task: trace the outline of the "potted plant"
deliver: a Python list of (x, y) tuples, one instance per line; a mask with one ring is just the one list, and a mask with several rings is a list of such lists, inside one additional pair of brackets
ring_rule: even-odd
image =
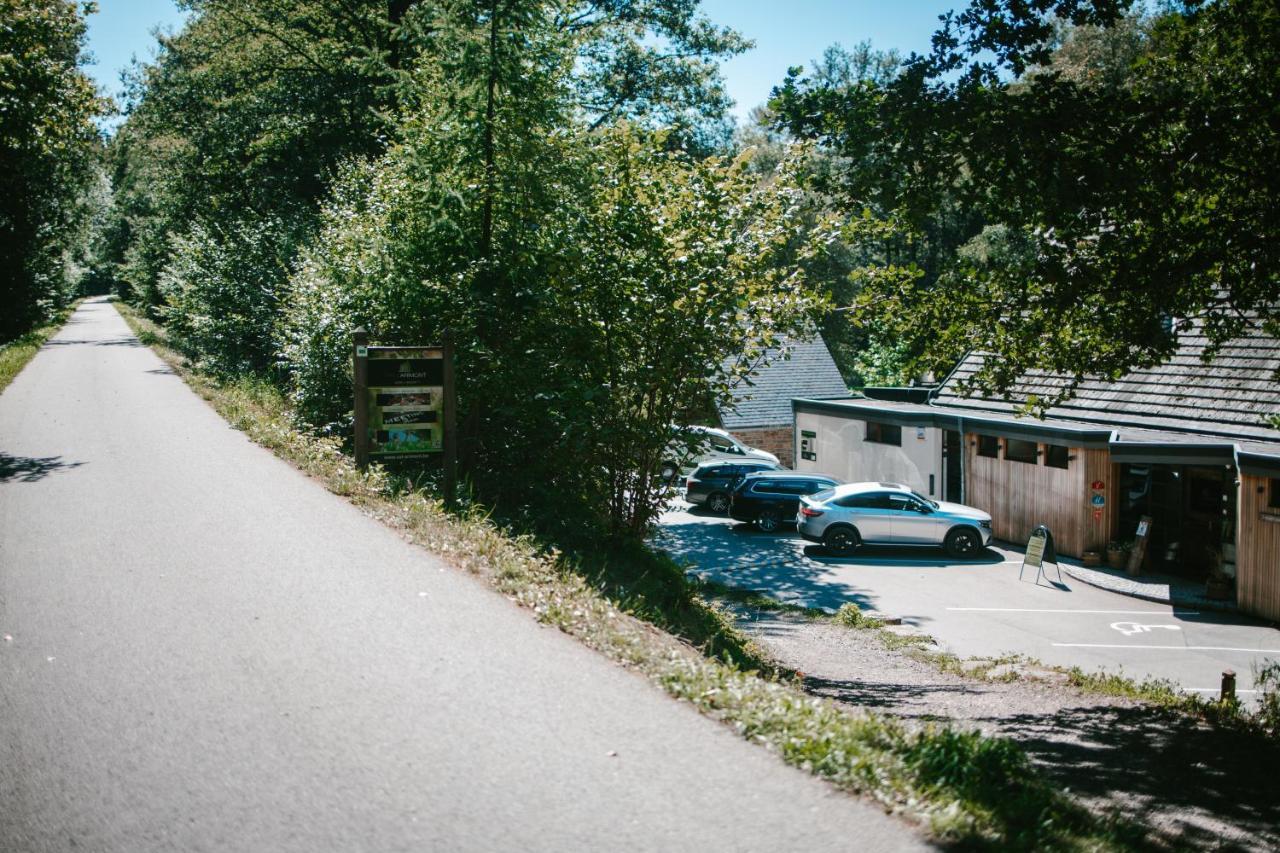
[(1107, 562), (1110, 567), (1117, 570), (1125, 568), (1130, 550), (1132, 546), (1130, 542), (1112, 541), (1108, 543), (1106, 550)]
[(1096, 567), (1101, 565), (1102, 561), (1102, 554), (1097, 550), (1087, 550), (1082, 553), (1081, 560), (1083, 565), (1087, 567)]

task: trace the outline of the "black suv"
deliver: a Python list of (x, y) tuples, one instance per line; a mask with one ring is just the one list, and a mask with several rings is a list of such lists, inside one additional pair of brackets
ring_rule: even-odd
[(730, 506), (730, 495), (740, 479), (749, 474), (765, 471), (777, 471), (781, 466), (764, 460), (735, 462), (714, 461), (701, 464), (687, 477), (685, 499), (694, 504), (704, 504), (713, 512), (724, 513)]
[(826, 475), (788, 472), (762, 472), (746, 476), (737, 486), (731, 495), (729, 514), (736, 520), (754, 523), (759, 530), (766, 532), (775, 532), (785, 522), (793, 522), (797, 513), (801, 496), (813, 494), (840, 484), (840, 480)]

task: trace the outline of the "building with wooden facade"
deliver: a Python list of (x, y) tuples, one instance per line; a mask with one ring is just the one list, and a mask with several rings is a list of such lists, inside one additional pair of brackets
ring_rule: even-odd
[(901, 481), (936, 499), (961, 501), (991, 512), (996, 538), (1023, 543), (1034, 526), (1046, 523), (1054, 533), (1059, 552), (1074, 557), (1134, 538), (1141, 520), (1149, 519), (1142, 571), (1209, 580), (1228, 588), (1242, 610), (1280, 621), (1280, 430), (1269, 420), (1280, 414), (1280, 342), (1260, 334), (1230, 343), (1206, 364), (1206, 339), (1185, 333), (1175, 357), (1158, 367), (1136, 370), (1118, 380), (1086, 379), (1071, 398), (1037, 418), (1022, 413), (1028, 398), (1048, 399), (1065, 385), (1065, 379), (1036, 371), (1021, 378), (1006, 398), (964, 393), (966, 382), (982, 367), (982, 354), (970, 354), (936, 390), (868, 389), (865, 397), (836, 400), (793, 400), (798, 469), (821, 471), (852, 480)]

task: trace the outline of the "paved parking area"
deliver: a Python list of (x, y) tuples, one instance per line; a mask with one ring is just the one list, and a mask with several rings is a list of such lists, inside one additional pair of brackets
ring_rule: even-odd
[(735, 587), (760, 590), (782, 601), (834, 610), (846, 602), (899, 617), (935, 637), (943, 648), (963, 657), (1020, 653), (1054, 665), (1121, 673), (1134, 678), (1165, 678), (1190, 691), (1217, 693), (1223, 670), (1234, 669), (1243, 699), (1253, 690), (1253, 667), (1280, 658), (1280, 630), (1242, 617), (1148, 602), (1091, 587), (1046, 567), (1048, 577), (1038, 579), (1030, 568), (1020, 580), (1021, 553), (1007, 547), (994, 547), (971, 559), (954, 560), (940, 549), (862, 548), (854, 556), (837, 558), (800, 538), (793, 530), (771, 535), (678, 501), (663, 517), (655, 542), (702, 576)]

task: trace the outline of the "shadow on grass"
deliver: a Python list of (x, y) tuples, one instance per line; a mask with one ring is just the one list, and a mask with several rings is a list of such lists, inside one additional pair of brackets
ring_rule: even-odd
[(577, 572), (625, 611), (683, 639), (707, 655), (746, 670), (754, 670), (769, 675), (786, 673), (761, 654), (749, 638), (736, 629), (728, 617), (707, 605), (700, 595), (699, 584), (686, 578), (684, 568), (664, 553), (656, 553), (640, 543), (616, 542), (604, 544), (578, 542), (567, 545), (557, 543)]
[[(1065, 708), (1049, 714), (1024, 714), (993, 720), (1005, 735), (1014, 738), (1055, 781), (1086, 797), (1126, 802), (1127, 809), (1142, 819), (1162, 815), (1163, 833), (1176, 837), (1175, 846), (1187, 849), (1280, 849), (1280, 804), (1274, 795), (1274, 768), (1280, 764), (1280, 744), (1250, 733), (1206, 725), (1175, 711), (1144, 706), (1128, 707)], [(1239, 837), (1234, 840), (1224, 838), (1216, 822), (1234, 827)]]

